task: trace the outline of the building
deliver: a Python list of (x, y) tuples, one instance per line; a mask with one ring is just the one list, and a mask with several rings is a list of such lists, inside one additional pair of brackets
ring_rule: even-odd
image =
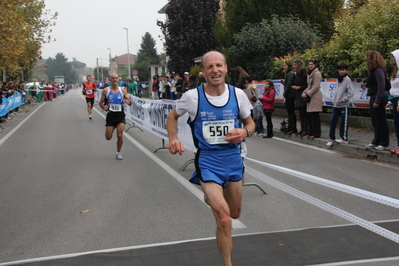
[(128, 53), (115, 57), (111, 59), (111, 69), (110, 73), (113, 74), (118, 74), (119, 77), (123, 79), (127, 79), (128, 75), (128, 68), (129, 58), (130, 60), (130, 66), (134, 65), (137, 59), (137, 55), (131, 54), (126, 54)]

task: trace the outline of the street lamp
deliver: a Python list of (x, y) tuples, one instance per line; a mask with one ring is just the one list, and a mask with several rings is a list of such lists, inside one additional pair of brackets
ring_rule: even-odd
[(128, 28), (122, 28), (126, 30), (127, 40), (127, 44), (128, 60), (128, 75), (129, 79), (131, 79), (130, 66), (130, 60), (129, 47), (128, 32)]
[(111, 48), (107, 48), (109, 51), (109, 74), (112, 74), (111, 67)]

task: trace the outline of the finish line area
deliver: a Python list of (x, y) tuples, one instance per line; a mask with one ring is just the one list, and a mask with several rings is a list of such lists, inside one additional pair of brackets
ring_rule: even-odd
[[(356, 225), (346, 225), (342, 226), (324, 227), (274, 232), (258, 233), (233, 236), (234, 249), (233, 254), (233, 265), (279, 265), (283, 266), (308, 265), (399, 265), (399, 248), (398, 244)], [(122, 266), (133, 265), (163, 265), (167, 266), (186, 265), (222, 265), (221, 259), (217, 249), (215, 238), (208, 238), (137, 246), (63, 255), (4, 263), (0, 263), (0, 266), (7, 265), (25, 265), (29, 266), (38, 265), (44, 266), (57, 265), (61, 266), (74, 265), (95, 265), (99, 266), (106, 265)], [(375, 223), (380, 226), (395, 233), (399, 233), (399, 220)]]

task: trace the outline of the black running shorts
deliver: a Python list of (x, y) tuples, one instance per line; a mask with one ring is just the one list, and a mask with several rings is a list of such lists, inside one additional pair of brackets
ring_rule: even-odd
[(94, 99), (96, 98), (92, 97), (94, 98), (87, 98), (86, 96), (86, 101), (87, 103), (91, 103), (91, 107), (93, 107), (94, 103)]
[(108, 126), (117, 127), (118, 124), (123, 123), (125, 124), (126, 123), (125, 114), (124, 112), (108, 112), (107, 116), (106, 117), (106, 122), (105, 126)]

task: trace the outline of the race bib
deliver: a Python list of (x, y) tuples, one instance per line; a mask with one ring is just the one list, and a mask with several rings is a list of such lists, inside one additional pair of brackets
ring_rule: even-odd
[(93, 90), (86, 90), (86, 94), (92, 94), (93, 92)]
[(120, 104), (110, 104), (109, 109), (110, 111), (117, 112), (122, 112), (122, 105)]
[(228, 143), (228, 142), (224, 140), (230, 130), (234, 129), (234, 120), (222, 120), (218, 121), (204, 121), (202, 126), (202, 130), (203, 136), (205, 140), (207, 143), (212, 145), (219, 144), (224, 144)]

